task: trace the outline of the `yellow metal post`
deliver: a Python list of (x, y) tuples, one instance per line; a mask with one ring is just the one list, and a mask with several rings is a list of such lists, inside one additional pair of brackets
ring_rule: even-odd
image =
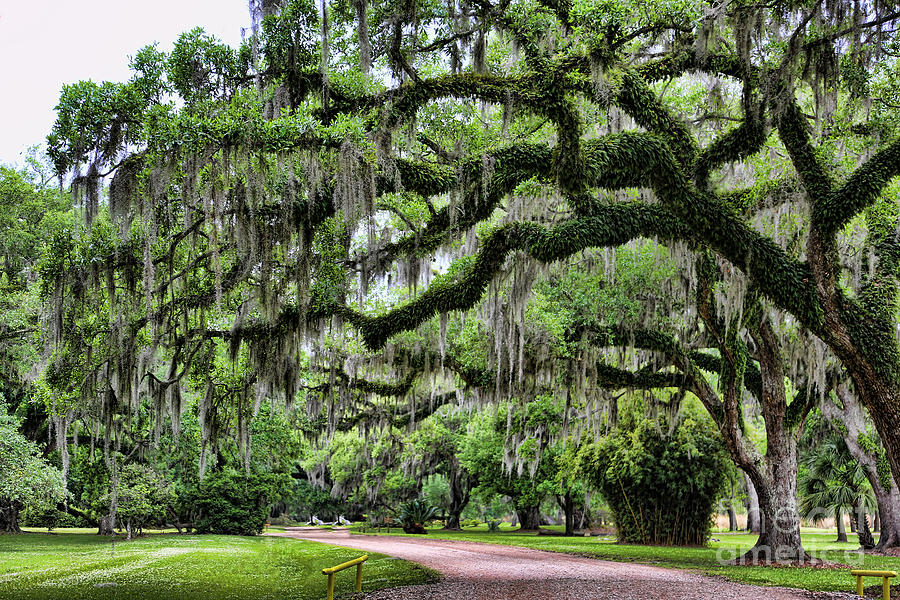
[(356, 591), (361, 591), (362, 583), (362, 565), (368, 558), (368, 554), (333, 567), (322, 569), (322, 573), (328, 576), (327, 591), (327, 600), (334, 600), (334, 574), (338, 572), (353, 566), (357, 566), (356, 581)]
[(883, 600), (890, 600), (890, 579), (897, 576), (896, 571), (859, 570), (852, 570), (851, 574), (857, 577), (857, 593), (859, 596), (863, 596), (863, 586), (862, 579), (864, 576), (877, 577), (882, 577), (882, 584)]

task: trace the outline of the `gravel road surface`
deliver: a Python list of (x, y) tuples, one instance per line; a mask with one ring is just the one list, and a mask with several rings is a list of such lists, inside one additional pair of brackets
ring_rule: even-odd
[(511, 546), (420, 538), (351, 535), (348, 531), (339, 529), (332, 531), (315, 528), (289, 528), (286, 532), (268, 534), (321, 542), (384, 554), (419, 563), (440, 573), (443, 580), (434, 584), (387, 589), (365, 595), (366, 600), (557, 600), (622, 599), (695, 600), (796, 600), (854, 598), (851, 594), (824, 594), (777, 588), (766, 588), (736, 583), (684, 571), (637, 564), (606, 561)]

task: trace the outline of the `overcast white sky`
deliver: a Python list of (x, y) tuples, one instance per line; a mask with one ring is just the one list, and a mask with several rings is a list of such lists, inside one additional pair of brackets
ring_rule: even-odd
[(96, 81), (121, 81), (129, 78), (128, 57), (147, 44), (158, 42), (161, 49), (168, 50), (180, 33), (198, 26), (235, 47), (241, 41), (241, 28), (250, 25), (246, 0), (154, 0), (150, 2), (127, 0), (0, 0), (0, 163), (21, 164), (24, 151), (29, 146), (43, 142), (55, 119), (54, 110), (62, 84), (89, 79)]

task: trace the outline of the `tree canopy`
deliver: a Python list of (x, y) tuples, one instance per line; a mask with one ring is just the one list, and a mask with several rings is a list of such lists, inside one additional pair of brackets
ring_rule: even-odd
[[(524, 407), (553, 396), (556, 442), (615, 422), (613, 390), (656, 390), (653, 407), (678, 412), (683, 394), (696, 395), (721, 433), (731, 457), (760, 491), (770, 521), (776, 506), (791, 506), (786, 539), (764, 531), (762, 546), (788, 546), (801, 557), (796, 481), (797, 445), (807, 414), (836, 388), (846, 390), (869, 411), (895, 479), (900, 475), (900, 351), (896, 325), (900, 152), (897, 127), (899, 13), (891, 3), (778, 0), (769, 3), (593, 0), (456, 0), (445, 2), (264, 0), (251, 3), (251, 33), (240, 48), (231, 48), (197, 28), (182, 35), (169, 54), (148, 46), (133, 55), (128, 82), (78, 82), (63, 88), (48, 146), (53, 166), (79, 199), (84, 220), (54, 228), (37, 268), (46, 307), (47, 362), (41, 381), (48, 408), (65, 417), (58, 429), (84, 417), (109, 446), (146, 411), (157, 441), (167, 420), (177, 437), (186, 398), (196, 400), (201, 442), (200, 471), (252, 460), (252, 424), (264, 406), (303, 404), (303, 430), (314, 440), (352, 429), (413, 426), (447, 403), (471, 409), (490, 400), (519, 400)], [(747, 397), (754, 397), (768, 442), (761, 452), (745, 428)], [(234, 433), (239, 461), (218, 447), (225, 431)], [(509, 416), (504, 441), (518, 439)]]

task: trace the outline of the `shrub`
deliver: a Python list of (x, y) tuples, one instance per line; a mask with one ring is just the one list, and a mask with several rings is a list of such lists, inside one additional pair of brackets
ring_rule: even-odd
[(580, 454), (581, 468), (590, 475), (609, 505), (617, 528), (619, 540), (632, 543), (672, 545), (704, 545), (710, 532), (715, 504), (724, 481), (722, 474), (728, 462), (722, 444), (712, 426), (686, 418), (671, 435), (663, 434), (655, 423), (644, 421), (632, 431), (618, 430), (605, 439), (585, 448)]
[(147, 465), (127, 464), (121, 469), (118, 492), (118, 516), (128, 532), (129, 538), (142, 532), (143, 528), (151, 524), (160, 524), (165, 520), (166, 510), (174, 501), (174, 495), (171, 485), (164, 476)]
[(195, 525), (198, 533), (249, 535), (256, 535), (263, 530), (268, 514), (268, 506), (282, 494), (289, 482), (287, 476), (272, 474), (247, 474), (229, 469), (208, 474), (198, 485), (194, 494), (193, 500), (199, 515)]
[(45, 528), (49, 531), (58, 528), (80, 528), (95, 527), (96, 523), (89, 520), (81, 516), (65, 512), (53, 507), (45, 510), (26, 509), (21, 515), (21, 525), (28, 527), (36, 527)]
[(488, 528), (490, 532), (499, 532), (502, 521), (499, 519), (491, 519), (487, 521)]
[(269, 524), (276, 526), (295, 526), (301, 523), (286, 514), (281, 514), (268, 520)]
[(405, 533), (427, 534), (424, 524), (433, 518), (436, 512), (435, 507), (431, 506), (425, 500), (417, 499), (401, 505), (398, 516)]
[(36, 444), (23, 437), (11, 422), (0, 421), (0, 532), (19, 532), (19, 513), (27, 508), (37, 513), (42, 513), (54, 507), (65, 498), (65, 488), (61, 471), (48, 463), (42, 456)]
[(470, 518), (468, 519), (464, 519), (460, 521), (460, 527), (464, 528), (465, 527), (476, 527), (481, 523), (478, 519)]
[(20, 515), (20, 525), (27, 527), (36, 527), (45, 528), (49, 531), (59, 526), (61, 512), (55, 507), (44, 507), (41, 509), (25, 509)]

